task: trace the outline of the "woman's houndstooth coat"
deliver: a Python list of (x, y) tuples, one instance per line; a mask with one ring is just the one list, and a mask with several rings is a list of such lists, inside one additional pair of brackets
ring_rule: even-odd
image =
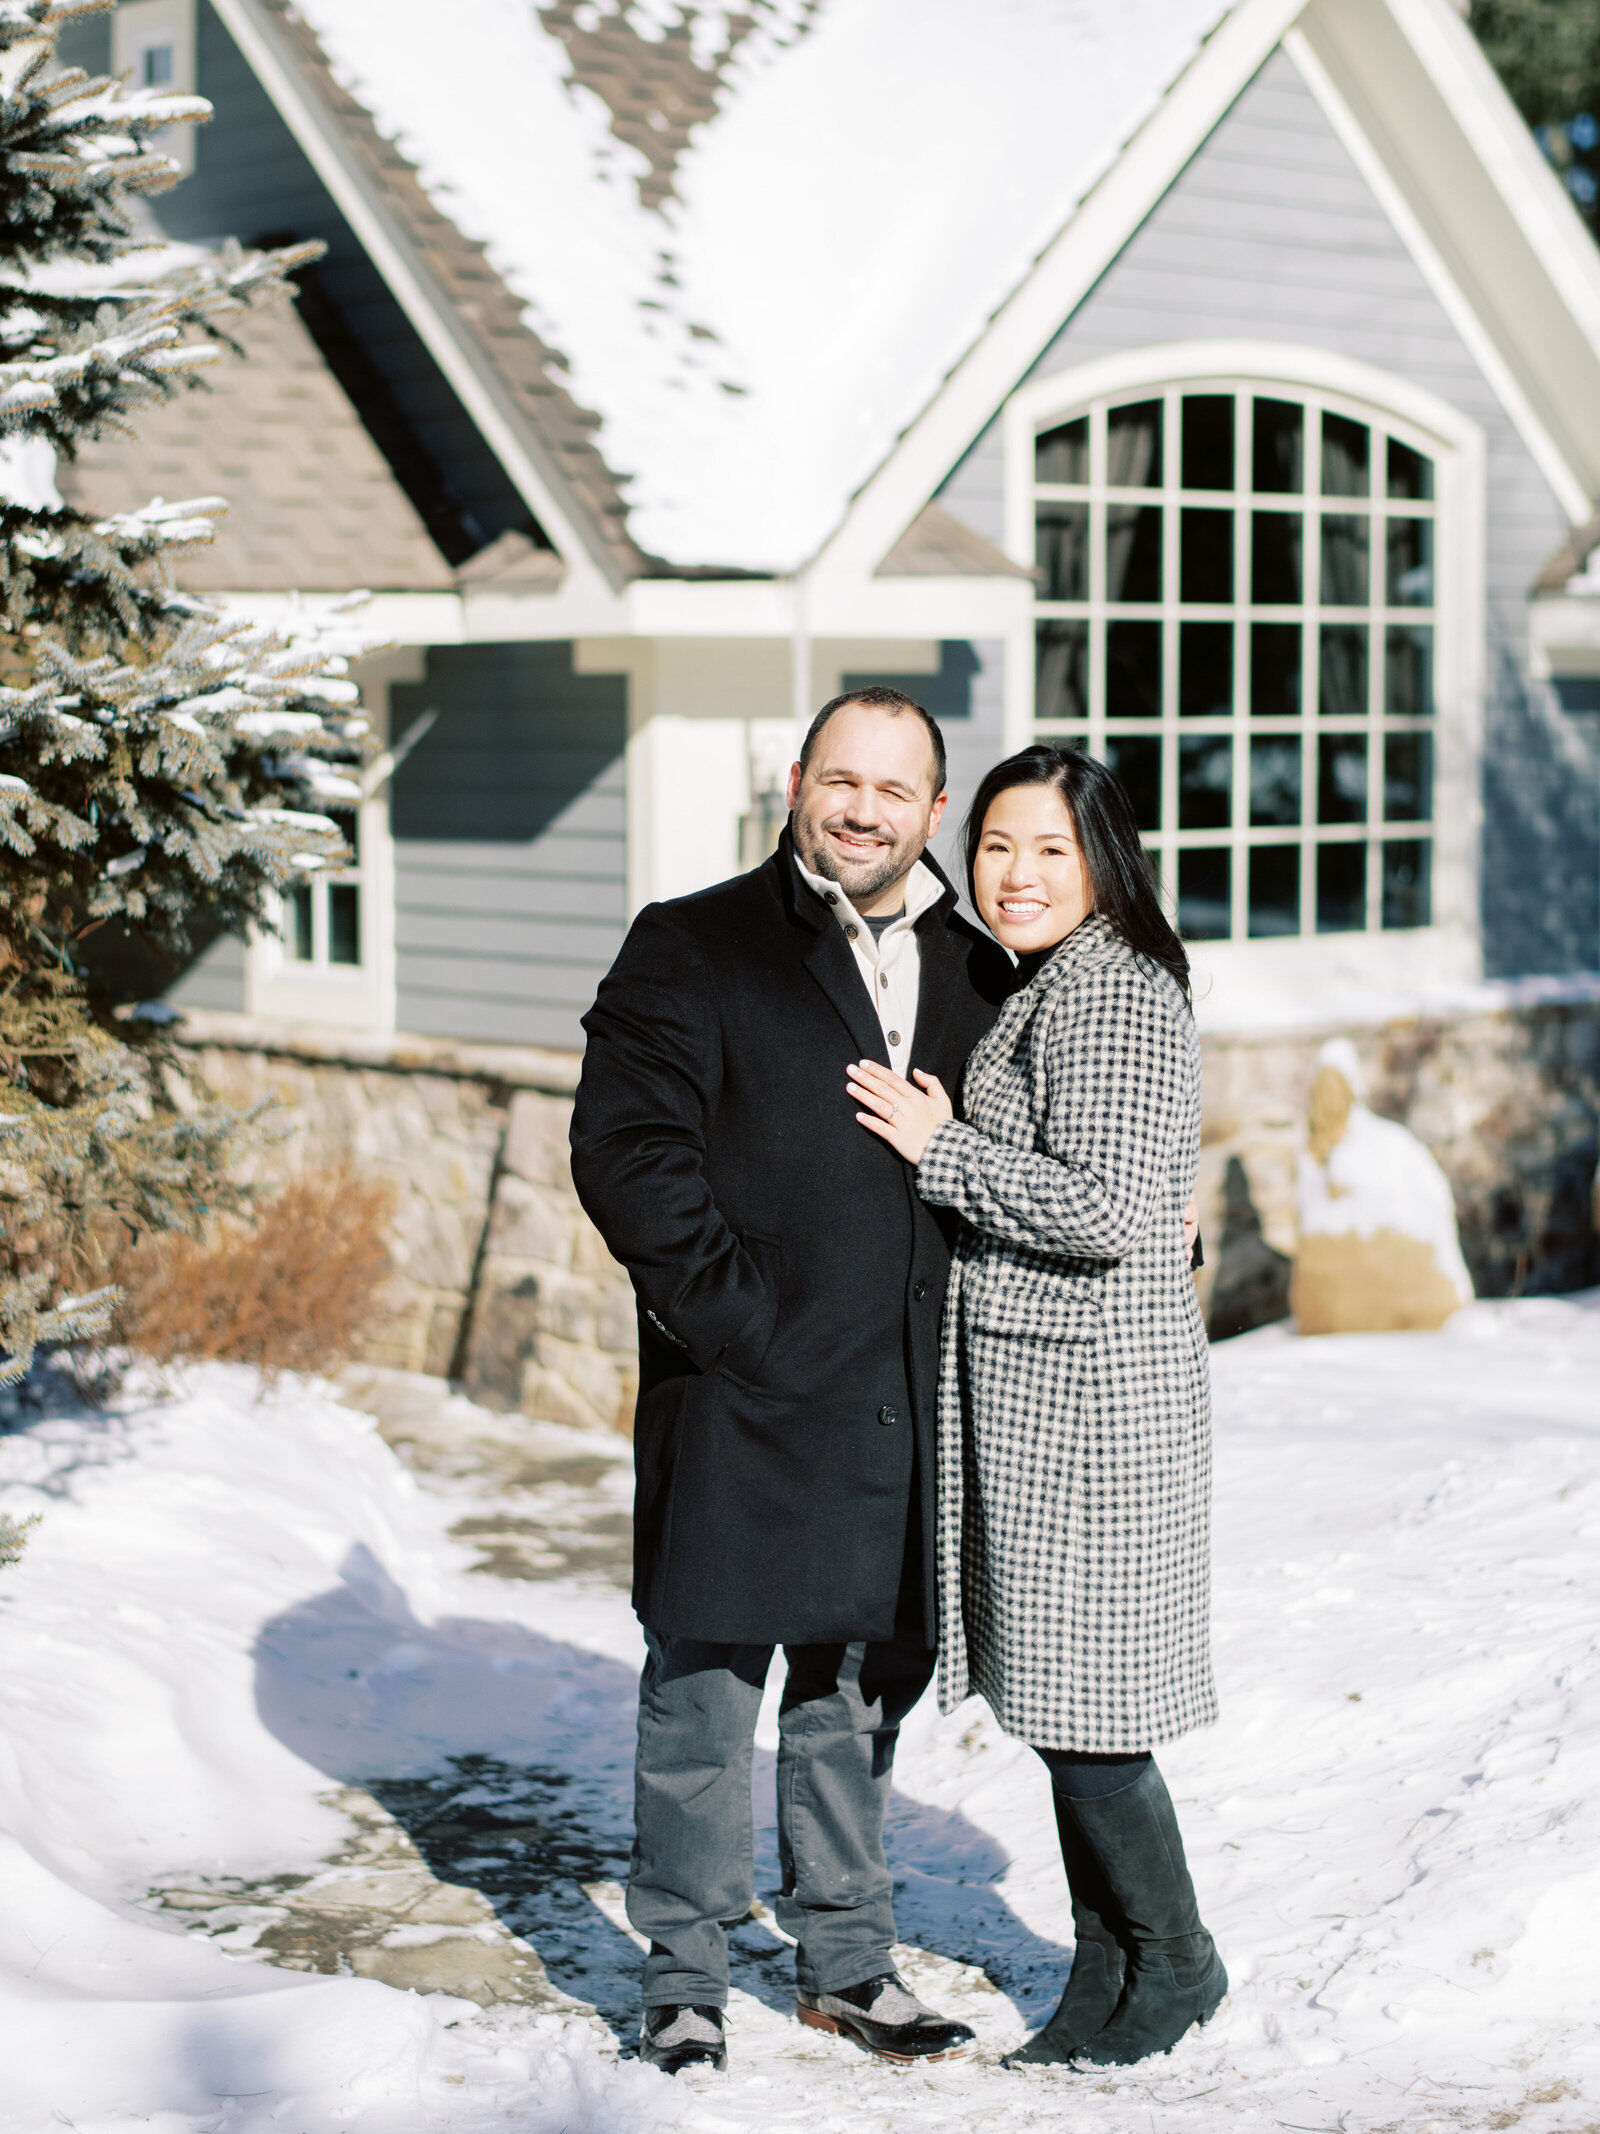
[(965, 1121), (941, 1124), (917, 1166), (918, 1191), (964, 1217), (945, 1307), (939, 1427), (940, 1704), (947, 1711), (973, 1690), (984, 1695), (1006, 1730), (1038, 1746), (1111, 1753), (1140, 1751), (1216, 1717), (1208, 1638), (1210, 1430), (1207, 1344), (1183, 1241), (1183, 1210), (1195, 1180), (1200, 1128), (1200, 1061), (1192, 1016), (1173, 978), (1128, 948), (1103, 917), (1091, 914), (1008, 1004), (971, 1056), (964, 1080)]

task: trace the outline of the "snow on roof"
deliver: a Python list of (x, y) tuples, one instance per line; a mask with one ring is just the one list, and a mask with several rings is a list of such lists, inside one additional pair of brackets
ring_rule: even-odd
[(416, 165), (433, 202), (488, 251), (539, 332), (569, 359), (573, 393), (603, 418), (597, 443), (628, 485), (634, 540), (671, 563), (783, 571), (801, 565), (837, 527), (849, 501), (1229, 8), (1230, 0), (787, 0), (681, 8), (661, 0), (434, 0), (298, 0), (340, 80)]

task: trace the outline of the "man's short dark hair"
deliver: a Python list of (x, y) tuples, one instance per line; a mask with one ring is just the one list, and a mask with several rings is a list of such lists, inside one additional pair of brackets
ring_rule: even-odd
[(806, 770), (821, 732), (832, 715), (848, 706), (859, 705), (895, 716), (911, 713), (921, 720), (929, 736), (934, 758), (934, 799), (945, 790), (947, 765), (945, 744), (939, 726), (927, 709), (900, 691), (889, 686), (875, 684), (841, 694), (824, 705), (812, 721), (801, 747), (798, 763), (803, 774)]

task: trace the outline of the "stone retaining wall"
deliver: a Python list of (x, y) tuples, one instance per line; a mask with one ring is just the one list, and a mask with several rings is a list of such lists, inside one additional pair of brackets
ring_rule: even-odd
[[(632, 1291), (575, 1200), (566, 1139), (579, 1062), (570, 1055), (276, 1025), (239, 1016), (193, 1011), (182, 1034), (202, 1076), (232, 1102), (278, 1098), (288, 1132), (277, 1160), (285, 1171), (342, 1161), (394, 1184), (393, 1271), (365, 1360), (460, 1379), (484, 1405), (560, 1421), (628, 1428), (637, 1385)], [(1527, 998), (1351, 1031), (1369, 1078), (1373, 1109), (1407, 1123), (1435, 1152), (1454, 1186), (1467, 1259), (1480, 1295), (1566, 1290), (1600, 1282), (1594, 1195), (1600, 1103), (1600, 987), (1573, 997)], [(1206, 1113), (1200, 1194), (1208, 1256), (1201, 1296), (1218, 1305), (1216, 1332), (1236, 1331), (1286, 1310), (1287, 1261), (1294, 1249), (1294, 1175), (1316, 1050), (1333, 1028), (1278, 1036), (1213, 1034), (1205, 1039)]]
[[(1251, 1244), (1252, 1215), (1260, 1217), (1260, 1242), (1279, 1255), (1292, 1255), (1295, 1246), (1294, 1181), (1316, 1051), (1330, 1035), (1348, 1035), (1361, 1058), (1373, 1111), (1406, 1124), (1435, 1154), (1453, 1187), (1464, 1251), (1478, 1294), (1485, 1296), (1558, 1292), (1600, 1283), (1595, 1197), (1600, 1120), (1600, 987), (1484, 987), (1485, 1005), (1429, 1017), (1408, 1017), (1365, 1029), (1336, 1026), (1289, 1035), (1211, 1034), (1205, 1040), (1205, 1116), (1199, 1200), (1211, 1264), (1201, 1282), (1207, 1300), (1239, 1271), (1229, 1260), (1240, 1255), (1259, 1265), (1259, 1247)], [(1241, 1178), (1234, 1174), (1232, 1217), (1224, 1205), (1230, 1158), (1238, 1158), (1253, 1209), (1240, 1207)]]
[(364, 1361), (461, 1379), (484, 1405), (577, 1424), (630, 1427), (636, 1388), (636, 1333), (631, 1288), (579, 1207), (569, 1172), (567, 1133), (579, 1062), (569, 1055), (276, 1025), (231, 1014), (193, 1011), (180, 1034), (202, 1077), (227, 1099), (244, 1106), (274, 1096), (288, 1131), (276, 1161), (284, 1172), (342, 1162), (391, 1183), (397, 1196), (384, 1313), (364, 1347)]

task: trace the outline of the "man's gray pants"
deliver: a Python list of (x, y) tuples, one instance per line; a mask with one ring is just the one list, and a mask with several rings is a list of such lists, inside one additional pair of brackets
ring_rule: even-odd
[[(648, 1656), (641, 1680), (636, 1778), (636, 1831), (627, 1902), (628, 1919), (650, 1942), (642, 1994), (646, 2007), (672, 2003), (726, 2006), (728, 1988), (727, 1928), (746, 1916), (753, 1898), (752, 1752), (755, 1726), (774, 1646), (721, 1644), (660, 1637), (646, 1629)], [(892, 1969), (892, 1882), (883, 1854), (882, 1833), (899, 1725), (930, 1681), (937, 1656), (917, 1642), (785, 1646), (788, 1673), (781, 1704), (777, 1796), (782, 1892), (774, 1908), (780, 1926), (797, 1939), (796, 1983), (806, 1991), (836, 1992)]]

